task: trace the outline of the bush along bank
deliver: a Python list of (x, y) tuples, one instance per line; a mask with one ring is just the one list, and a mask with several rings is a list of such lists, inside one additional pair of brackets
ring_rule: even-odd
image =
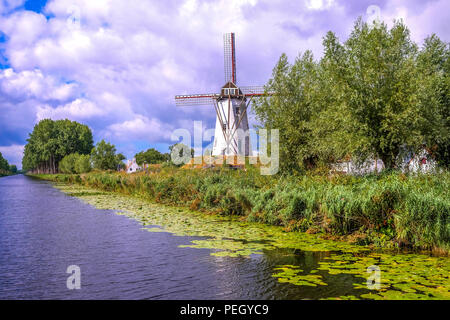
[(257, 170), (190, 170), (171, 168), (160, 168), (155, 172), (134, 174), (130, 175), (112, 172), (94, 172), (86, 174), (56, 175), (39, 175), (35, 177), (57, 182), (74, 183), (109, 191), (141, 197), (167, 205), (188, 207), (193, 210), (197, 210), (224, 215), (238, 215), (247, 220), (282, 226), (288, 231), (299, 231), (311, 233), (323, 233), (325, 237), (348, 240), (355, 243), (383, 247), (406, 247), (436, 250), (447, 255), (450, 250), (450, 198), (449, 193), (450, 173), (435, 175), (408, 175), (393, 173), (360, 177), (348, 176), (325, 177), (321, 176), (261, 176)]

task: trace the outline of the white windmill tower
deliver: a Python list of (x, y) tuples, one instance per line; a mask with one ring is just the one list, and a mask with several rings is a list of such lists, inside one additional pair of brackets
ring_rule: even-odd
[(236, 66), (235, 43), (235, 37), (234, 33), (229, 33), (224, 35), (224, 55), (225, 85), (221, 88), (220, 93), (207, 94), (179, 95), (175, 96), (175, 101), (178, 106), (193, 105), (214, 105), (216, 113), (216, 123), (214, 141), (212, 155), (215, 156), (221, 155), (230, 156), (238, 155), (243, 156), (251, 156), (252, 149), (250, 141), (248, 120), (247, 115), (247, 109), (250, 104), (253, 97), (265, 95), (263, 86), (241, 87), (236, 86)]

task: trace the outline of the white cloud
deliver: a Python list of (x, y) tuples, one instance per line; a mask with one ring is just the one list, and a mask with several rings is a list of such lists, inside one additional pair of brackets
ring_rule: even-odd
[(108, 126), (107, 131), (105, 135), (115, 137), (121, 140), (142, 140), (152, 142), (156, 142), (169, 139), (173, 130), (171, 125), (163, 123), (157, 119), (154, 118), (150, 119), (141, 115), (137, 115), (134, 119), (126, 121), (120, 123), (116, 123)]
[(61, 119), (82, 120), (87, 119), (104, 115), (105, 111), (100, 108), (90, 101), (85, 99), (77, 99), (69, 103), (55, 108), (52, 108), (50, 105), (38, 106), (36, 116), (36, 121), (49, 118), (50, 119), (57, 120)]
[(3, 14), (8, 12), (24, 4), (25, 2), (25, 0), (4, 0), (0, 1), (0, 14)]
[(409, 28), (411, 32), (411, 36), (414, 41), (421, 44), (425, 38), (429, 36), (433, 33), (437, 33), (440, 38), (445, 41), (450, 41), (450, 21), (448, 18), (449, 2), (446, 0), (439, 0), (427, 3), (423, 2), (421, 10), (414, 10), (414, 8), (408, 7), (408, 2), (396, 0), (391, 0), (381, 14), (384, 21), (391, 25), (394, 19), (402, 19)]
[(21, 162), (23, 154), (24, 146), (25, 145), (21, 145), (13, 144), (15, 145), (5, 146), (0, 146), (0, 151), (5, 159), (7, 159), (10, 165), (14, 164), (15, 165), (19, 168), (21, 168)]
[(306, 6), (308, 9), (315, 10), (322, 10), (330, 8), (333, 5), (334, 1), (335, 0), (307, 0), (306, 2)]
[(75, 83), (61, 83), (51, 76), (44, 75), (39, 69), (32, 70), (28, 70), (17, 72), (10, 68), (0, 71), (0, 92), (16, 100), (33, 99), (44, 101), (52, 100), (65, 101), (74, 96), (77, 86)]

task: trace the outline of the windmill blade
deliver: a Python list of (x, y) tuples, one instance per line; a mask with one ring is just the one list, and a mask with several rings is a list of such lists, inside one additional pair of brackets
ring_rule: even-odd
[(235, 43), (235, 33), (228, 33), (224, 35), (224, 64), (225, 78), (225, 82), (231, 81), (236, 84), (236, 66)]
[(193, 94), (191, 95), (179, 95), (175, 96), (175, 102), (177, 106), (188, 106), (207, 105), (213, 105), (215, 101), (219, 96), (218, 94)]
[(264, 86), (242, 86), (240, 88), (243, 94), (247, 97), (251, 97), (267, 95), (272, 95), (275, 93), (273, 92), (266, 92)]

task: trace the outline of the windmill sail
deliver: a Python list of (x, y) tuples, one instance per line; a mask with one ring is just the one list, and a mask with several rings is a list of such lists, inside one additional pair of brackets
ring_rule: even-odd
[(272, 95), (275, 93), (272, 91), (268, 91), (263, 87), (265, 86), (244, 86), (240, 87), (241, 92), (247, 97), (255, 97), (267, 95)]
[(235, 43), (235, 37), (234, 33), (228, 33), (224, 35), (224, 63), (225, 79), (225, 83), (230, 81), (236, 84), (236, 66)]
[(193, 94), (191, 95), (179, 95), (175, 96), (175, 101), (177, 106), (187, 106), (206, 105), (214, 105), (214, 101), (218, 98), (219, 94)]

